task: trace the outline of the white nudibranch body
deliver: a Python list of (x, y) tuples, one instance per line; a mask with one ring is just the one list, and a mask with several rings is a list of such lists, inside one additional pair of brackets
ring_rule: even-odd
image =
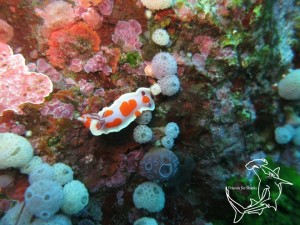
[(148, 110), (154, 110), (155, 104), (151, 94), (150, 88), (139, 88), (136, 92), (128, 93), (124, 94), (117, 99), (112, 105), (108, 107), (104, 107), (99, 113), (85, 114), (78, 118), (78, 120), (83, 122), (86, 127), (90, 129), (93, 135), (97, 136), (103, 134), (107, 134), (111, 132), (117, 132), (126, 127), (139, 116), (140, 116), (143, 111)]

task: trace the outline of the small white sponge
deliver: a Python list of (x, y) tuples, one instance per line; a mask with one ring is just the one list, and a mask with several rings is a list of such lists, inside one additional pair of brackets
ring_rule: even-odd
[(278, 87), (279, 96), (285, 99), (290, 100), (299, 100), (300, 98), (300, 69), (296, 69), (296, 70), (289, 71), (291, 72), (279, 82)]
[(151, 129), (148, 126), (144, 125), (139, 125), (134, 129), (133, 136), (135, 141), (141, 144), (147, 143), (147, 142), (151, 141), (152, 137), (153, 137), (153, 133)]
[(155, 84), (151, 85), (150, 90), (153, 96), (154, 95), (155, 96), (160, 94), (161, 92), (161, 88), (157, 83), (153, 83)]
[(157, 44), (157, 45), (164, 46), (168, 45), (170, 41), (169, 35), (166, 30), (162, 29), (158, 29), (153, 32), (152, 37), (153, 42)]
[(143, 217), (135, 221), (133, 225), (158, 225), (158, 224), (155, 219), (148, 217)]
[(88, 204), (89, 200), (89, 195), (87, 190), (84, 184), (77, 180), (73, 180), (65, 185), (63, 188), (64, 196), (63, 203), (61, 208), (64, 213), (68, 215), (72, 215), (77, 213), (79, 212)]
[(172, 6), (173, 4), (173, 0), (141, 0), (142, 4), (147, 8), (151, 10), (160, 10), (168, 8)]
[(165, 202), (165, 198), (164, 193), (161, 187), (154, 183), (150, 182), (145, 182), (141, 184), (134, 190), (133, 199), (134, 205), (138, 208), (143, 208), (149, 211), (150, 212), (157, 212), (161, 211), (164, 207)]
[(162, 79), (158, 80), (158, 83), (161, 88), (162, 94), (167, 96), (171, 96), (177, 93), (180, 89), (180, 82), (177, 76), (175, 75), (172, 75), (164, 77)]
[(18, 168), (23, 166), (29, 162), (32, 159), (33, 155), (33, 150), (31, 145), (29, 141), (23, 137), (13, 133), (1, 133), (0, 136), (0, 169), (3, 169), (11, 167)]

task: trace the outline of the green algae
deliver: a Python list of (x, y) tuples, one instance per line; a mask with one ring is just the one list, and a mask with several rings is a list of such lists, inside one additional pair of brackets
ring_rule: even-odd
[(128, 63), (132, 68), (135, 68), (141, 65), (142, 59), (142, 58), (139, 52), (137, 51), (133, 51), (135, 52), (130, 52), (122, 55), (120, 61), (121, 65), (122, 64)]

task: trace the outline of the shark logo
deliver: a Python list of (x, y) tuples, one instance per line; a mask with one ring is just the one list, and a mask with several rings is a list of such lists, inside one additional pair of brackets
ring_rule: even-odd
[(258, 199), (256, 200), (251, 198), (250, 200), (251, 204), (245, 207), (238, 203), (230, 197), (228, 188), (225, 186), (225, 192), (228, 200), (235, 212), (234, 223), (238, 223), (242, 219), (245, 214), (256, 214), (261, 215), (266, 208), (272, 208), (277, 212), (277, 201), (280, 197), (282, 192), (282, 184), (294, 185), (287, 181), (280, 178), (279, 175), (280, 169), (279, 167), (273, 170), (267, 167), (268, 163), (266, 159), (256, 159), (249, 162), (245, 165), (246, 169), (252, 171), (257, 177), (259, 181), (257, 189), (258, 193)]

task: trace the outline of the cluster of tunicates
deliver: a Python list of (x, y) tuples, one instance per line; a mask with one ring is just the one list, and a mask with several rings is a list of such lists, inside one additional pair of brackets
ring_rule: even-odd
[[(295, 70), (290, 70), (288, 74), (282, 79), (280, 81), (278, 84), (278, 92), (279, 96), (287, 100), (299, 100), (300, 98), (300, 69), (293, 69)], [(279, 144), (287, 144), (292, 141), (294, 145), (300, 146), (300, 129), (298, 121), (298, 115), (297, 115), (293, 113), (290, 115), (290, 119), (289, 123), (283, 126), (277, 127), (274, 132), (275, 136), (275, 141)]]
[[(34, 157), (33, 162), (29, 162), (27, 168), (31, 168), (29, 172), (29, 181), (30, 185), (25, 192), (25, 204), (29, 209), (32, 214), (41, 219), (50, 219), (60, 208), (66, 215), (71, 215), (79, 212), (87, 205), (89, 197), (87, 190), (81, 182), (77, 180), (73, 180), (73, 170), (67, 165), (63, 163), (56, 163), (52, 166)], [(40, 164), (36, 163), (40, 161)]]
[(139, 125), (134, 129), (133, 136), (135, 141), (141, 144), (144, 144), (151, 141), (153, 137), (153, 133), (151, 129), (145, 124), (147, 124), (151, 121), (152, 117), (152, 112), (150, 111), (144, 111), (136, 120), (136, 121)]
[(162, 146), (168, 149), (171, 149), (173, 147), (174, 143), (174, 139), (178, 137), (180, 131), (178, 125), (176, 123), (172, 122), (169, 122), (165, 127), (164, 131), (165, 135), (161, 140), (161, 142)]
[[(140, 169), (141, 175), (152, 181), (145, 182), (137, 186), (134, 191), (133, 200), (136, 208), (144, 209), (150, 212), (159, 212), (164, 208), (165, 198), (162, 188), (156, 183), (153, 181), (166, 181), (175, 175), (178, 169), (179, 161), (176, 155), (170, 150), (174, 144), (174, 139), (179, 135), (179, 128), (176, 123), (169, 123), (164, 129), (164, 131), (158, 131), (165, 134), (160, 140), (158, 145), (163, 146), (159, 148), (154, 148), (145, 154), (140, 163)], [(146, 66), (145, 73), (148, 76), (154, 77), (158, 81), (150, 87), (151, 93), (155, 96), (161, 94), (168, 96), (172, 96), (179, 92), (180, 88), (180, 81), (177, 75), (177, 63), (175, 58), (168, 52), (159, 52), (152, 58), (151, 65)], [(134, 131), (134, 138), (136, 142), (143, 144), (153, 140), (153, 131), (147, 125), (150, 121), (152, 117), (151, 112), (145, 112), (135, 121), (139, 124)], [(152, 18), (152, 12), (148, 10), (157, 10), (169, 8), (174, 4), (174, 0), (142, 0), (141, 3), (147, 8), (146, 15), (147, 19)], [(151, 37), (153, 42), (160, 46), (167, 46), (171, 44), (168, 32), (162, 28), (154, 30)], [(135, 221), (133, 225), (158, 225), (157, 221), (153, 218), (147, 217), (142, 217)]]
[(177, 93), (180, 89), (180, 83), (179, 79), (177, 75), (177, 64), (176, 60), (170, 53), (166, 52), (160, 52), (154, 56), (151, 62), (151, 65), (150, 72), (148, 72), (158, 80), (156, 84), (152, 85), (150, 88), (153, 95), (157, 95), (161, 93), (167, 96), (171, 96)]
[[(141, 113), (143, 114), (135, 121), (139, 123), (139, 125), (134, 129), (133, 134), (133, 136), (135, 141), (141, 144), (144, 144), (150, 142), (154, 139), (153, 136), (153, 132), (151, 128), (146, 125), (147, 124), (151, 121), (152, 115), (150, 111), (145, 111), (145, 113)], [(165, 126), (164, 131), (163, 131), (165, 135), (160, 139), (160, 143), (163, 147), (167, 149), (171, 149), (173, 147), (174, 143), (174, 139), (178, 137), (180, 131), (178, 126), (175, 122), (170, 122)]]
[[(89, 198), (88, 192), (84, 184), (77, 180), (73, 180), (73, 170), (67, 165), (63, 163), (55, 163), (53, 166), (45, 162), (38, 156), (33, 156), (33, 150), (31, 145), (26, 138), (10, 133), (0, 133), (0, 140), (1, 144), (0, 149), (0, 164), (2, 169), (13, 167), (20, 169), (20, 173), (28, 174), (30, 186), (26, 190), (24, 196), (24, 202), (19, 203), (9, 210), (1, 219), (0, 225), (13, 225), (17, 223), (27, 225), (54, 225), (58, 224), (65, 225), (70, 225), (72, 224), (67, 215), (72, 215), (78, 213), (88, 204)], [(61, 210), (62, 214), (55, 214)]]

